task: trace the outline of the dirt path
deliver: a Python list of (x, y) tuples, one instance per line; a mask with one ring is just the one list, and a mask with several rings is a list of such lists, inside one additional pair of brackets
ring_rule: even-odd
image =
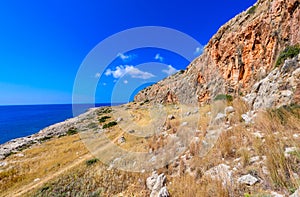
[(27, 193), (37, 188), (42, 186), (42, 185), (59, 176), (65, 172), (75, 167), (86, 160), (91, 158), (93, 157), (89, 154), (86, 154), (69, 165), (68, 165), (56, 172), (55, 173), (43, 178), (42, 177), (40, 181), (30, 183), (30, 184), (24, 186), (13, 193), (8, 195), (10, 197), (15, 197), (22, 196)]

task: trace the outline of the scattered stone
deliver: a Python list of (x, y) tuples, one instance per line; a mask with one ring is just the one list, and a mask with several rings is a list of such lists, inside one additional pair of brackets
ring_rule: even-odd
[[(147, 187), (151, 192), (150, 197), (168, 197), (169, 195), (169, 194), (165, 185), (166, 181), (166, 177), (163, 173), (159, 175), (158, 175), (156, 171), (154, 171), (151, 176), (146, 179), (146, 183)], [(166, 188), (164, 189), (163, 189), (164, 187)]]
[(272, 197), (284, 197), (284, 195), (279, 194), (276, 192), (272, 191), (271, 193)]
[(183, 122), (181, 125), (181, 126), (185, 126), (189, 124), (187, 122)]
[(22, 153), (19, 153), (15, 155), (18, 157), (22, 157), (26, 156)]
[(191, 112), (187, 112), (186, 111), (185, 116), (190, 116), (191, 114)]
[(293, 138), (299, 138), (299, 135), (297, 134), (293, 134)]
[(227, 115), (231, 113), (235, 112), (235, 109), (231, 106), (229, 106), (225, 108), (224, 113)]
[(0, 162), (0, 167), (5, 167), (7, 164), (7, 162)]
[(152, 172), (152, 175), (146, 179), (146, 184), (148, 189), (151, 190), (152, 190), (152, 189), (156, 182), (158, 175), (156, 171)]
[(216, 117), (215, 116), (215, 120), (216, 122), (225, 120), (226, 116), (226, 115), (222, 113), (218, 113)]
[(118, 139), (118, 143), (121, 144), (126, 142), (126, 140), (124, 136), (123, 136)]
[(255, 157), (251, 157), (249, 161), (251, 162), (249, 163), (254, 163), (260, 160), (260, 157), (258, 156), (253, 156)]
[(244, 120), (246, 124), (254, 123), (253, 120), (253, 119), (255, 116), (254, 111), (249, 111), (245, 114), (242, 114), (241, 116), (243, 120)]
[(285, 150), (284, 154), (287, 158), (290, 154), (290, 153), (298, 151), (297, 147), (289, 147), (285, 148)]
[(136, 130), (130, 130), (129, 133), (131, 133), (131, 134), (136, 132), (134, 131)]
[(120, 117), (118, 118), (117, 118), (116, 122), (118, 123), (122, 121), (123, 119), (124, 118)]
[(158, 197), (169, 197), (170, 195), (168, 191), (166, 186), (162, 187), (158, 194)]
[(171, 120), (175, 119), (175, 116), (171, 114), (172, 115), (168, 115), (168, 119)]
[(257, 138), (262, 139), (264, 137), (261, 133), (257, 131), (258, 132), (254, 132), (253, 135)]
[(237, 181), (242, 184), (245, 184), (251, 186), (258, 182), (259, 180), (255, 177), (249, 174), (245, 175), (239, 178), (238, 179)]
[(232, 179), (232, 171), (230, 170), (230, 166), (229, 166), (225, 164), (221, 164), (219, 165), (214, 167), (210, 169), (204, 173), (204, 176), (209, 176), (210, 178), (214, 180), (218, 180), (222, 181), (223, 186), (224, 185), (228, 185), (227, 184), (231, 183)]
[(35, 180), (34, 178), (34, 182), (36, 182), (40, 181), (40, 178), (36, 178)]

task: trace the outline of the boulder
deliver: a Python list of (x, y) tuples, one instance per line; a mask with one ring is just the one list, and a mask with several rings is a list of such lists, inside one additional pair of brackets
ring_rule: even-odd
[(151, 192), (150, 197), (168, 197), (169, 195), (168, 191), (165, 185), (166, 181), (166, 177), (163, 173), (159, 175), (158, 175), (156, 171), (154, 171), (151, 176), (146, 179), (146, 183), (147, 187)]
[(231, 113), (235, 112), (235, 109), (231, 106), (229, 106), (225, 108), (224, 113), (227, 115)]
[(204, 176), (210, 177), (211, 179), (216, 180), (222, 181), (222, 183), (224, 186), (230, 184), (232, 180), (232, 172), (233, 171), (229, 170), (231, 167), (225, 164), (221, 164), (219, 165), (214, 167), (210, 169), (204, 173)]
[(238, 177), (238, 181), (237, 179), (238, 183), (247, 185), (251, 186), (258, 182), (259, 180), (255, 177), (249, 174), (248, 174), (246, 175), (245, 175), (239, 178)]
[(169, 197), (170, 195), (168, 191), (166, 186), (162, 187), (158, 194), (158, 197)]

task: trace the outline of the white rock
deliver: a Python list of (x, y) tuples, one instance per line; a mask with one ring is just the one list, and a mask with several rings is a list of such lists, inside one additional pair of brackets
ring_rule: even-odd
[(7, 162), (0, 162), (0, 167), (4, 167), (7, 166)]
[(254, 163), (260, 160), (260, 157), (259, 156), (255, 156), (250, 158), (250, 163)]
[(293, 138), (298, 138), (300, 136), (297, 134), (293, 134)]
[(181, 126), (185, 126), (189, 124), (187, 122), (183, 122), (181, 125)]
[(264, 137), (261, 133), (257, 131), (258, 132), (254, 132), (253, 135), (257, 138), (262, 139)]
[(298, 151), (297, 147), (287, 147), (286, 149), (285, 147), (285, 152), (284, 153), (287, 158), (290, 154), (290, 153)]
[(214, 167), (210, 169), (204, 173), (204, 176), (207, 176), (214, 180), (218, 180), (222, 181), (222, 184), (225, 185), (226, 185), (231, 182), (232, 178), (232, 171), (230, 170), (230, 166), (229, 166), (225, 164), (221, 164), (219, 165)]
[(160, 197), (169, 197), (170, 195), (168, 191), (166, 186), (165, 186), (161, 188), (157, 196)]
[(225, 108), (224, 112), (225, 114), (229, 114), (235, 112), (235, 109), (231, 106), (229, 106)]
[(123, 119), (124, 118), (120, 117), (115, 121), (118, 123), (122, 121)]
[(226, 117), (226, 115), (222, 113), (218, 113), (216, 117), (215, 116), (215, 121), (221, 121), (225, 119)]
[(126, 140), (124, 136), (123, 136), (118, 139), (118, 143), (121, 144), (126, 142)]
[(26, 156), (22, 153), (19, 153), (15, 155), (18, 157), (22, 157)]
[(252, 118), (246, 114), (242, 114), (241, 116), (243, 120), (244, 120), (246, 124), (248, 124), (252, 123)]
[(265, 175), (269, 175), (269, 171), (267, 167), (265, 166), (262, 167), (262, 171)]
[(239, 178), (238, 179), (237, 181), (242, 184), (250, 185), (251, 186), (258, 182), (259, 180), (255, 177), (249, 174), (245, 175)]
[(151, 197), (157, 197), (160, 191), (165, 184), (166, 180), (166, 177), (163, 173), (158, 176), (154, 185), (152, 188), (152, 190), (150, 196)]
[(34, 178), (34, 182), (36, 182), (40, 181), (40, 178), (36, 178), (35, 180)]
[(272, 197), (284, 197), (284, 195), (279, 194), (276, 192), (272, 191), (271, 193)]
[(171, 120), (175, 119), (175, 116), (171, 114), (172, 115), (168, 115), (168, 119)]
[(152, 190), (152, 189), (156, 182), (158, 175), (156, 171), (152, 172), (152, 175), (146, 179), (146, 184), (148, 189), (151, 190)]

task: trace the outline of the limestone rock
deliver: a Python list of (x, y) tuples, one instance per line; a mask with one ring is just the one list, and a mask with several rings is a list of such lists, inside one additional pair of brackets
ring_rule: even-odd
[(230, 166), (229, 166), (225, 164), (221, 164), (219, 165), (214, 167), (210, 169), (204, 173), (204, 176), (207, 176), (211, 178), (212, 179), (222, 181), (222, 183), (224, 186), (230, 184), (232, 181), (232, 171), (230, 170)]
[(156, 171), (154, 171), (151, 176), (146, 179), (146, 183), (147, 187), (151, 192), (150, 197), (168, 197), (169, 195), (169, 194), (166, 187), (165, 186), (166, 181), (166, 177), (163, 173), (159, 175), (158, 175)]
[(166, 186), (162, 187), (158, 194), (158, 197), (169, 197), (170, 195), (168, 191)]
[(259, 180), (255, 177), (249, 174), (243, 176), (239, 178), (238, 177), (238, 182), (242, 184), (245, 184), (251, 186), (258, 182)]

